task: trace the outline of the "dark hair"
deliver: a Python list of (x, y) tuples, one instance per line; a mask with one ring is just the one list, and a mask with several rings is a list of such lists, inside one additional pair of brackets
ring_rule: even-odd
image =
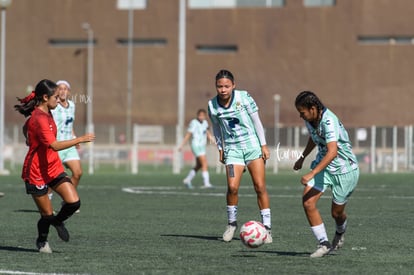
[(296, 97), (295, 104), (296, 107), (304, 107), (309, 109), (314, 106), (316, 107), (318, 111), (320, 111), (324, 109), (325, 107), (319, 98), (313, 92), (309, 91), (303, 91)]
[(19, 112), (25, 116), (26, 117), (30, 116), (35, 107), (41, 102), (44, 95), (46, 95), (49, 97), (53, 95), (54, 94), (57, 87), (56, 83), (52, 81), (47, 79), (42, 79), (36, 86), (34, 91), (32, 91), (29, 95), (22, 99), (17, 97), (17, 99), (20, 103), (21, 104), (14, 105), (15, 110)]
[(221, 70), (220, 70), (217, 74), (215, 78), (216, 82), (220, 79), (223, 78), (227, 78), (232, 81), (233, 84), (234, 82), (234, 78), (233, 74), (230, 71), (223, 69)]
[(207, 111), (204, 109), (202, 108), (197, 111), (197, 115), (200, 115), (198, 114), (203, 113), (207, 114)]

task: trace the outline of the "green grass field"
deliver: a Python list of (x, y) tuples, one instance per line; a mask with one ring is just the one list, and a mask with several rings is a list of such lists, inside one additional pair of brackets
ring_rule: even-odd
[[(309, 255), (316, 247), (316, 242), (310, 230), (301, 206), (301, 186), (298, 181), (301, 174), (284, 172), (276, 176), (268, 174), (268, 188), (271, 198), (274, 243), (255, 249), (248, 249), (237, 239), (225, 244), (220, 239), (226, 224), (225, 199), (225, 176), (212, 174), (211, 178), (216, 187), (212, 190), (185, 190), (181, 182), (183, 175), (172, 175), (164, 171), (149, 173), (142, 169), (140, 174), (135, 176), (109, 172), (83, 177), (79, 190), (82, 201), (81, 213), (73, 216), (66, 224), (72, 236), (69, 244), (59, 240), (55, 230), (51, 228), (49, 242), (54, 254), (39, 254), (35, 248), (36, 224), (39, 216), (31, 198), (25, 194), (24, 186), (17, 174), (0, 178), (0, 191), (7, 194), (0, 201), (0, 274), (232, 274), (414, 274), (414, 180), (412, 174), (376, 175), (362, 175), (357, 189), (348, 206), (349, 224), (344, 248), (336, 253), (320, 259), (310, 259)], [(239, 224), (250, 219), (260, 220), (255, 197), (249, 177), (246, 173), (240, 191)], [(331, 193), (327, 192), (319, 204), (326, 225), (331, 239), (334, 232), (334, 225), (329, 213)], [(201, 184), (201, 177), (199, 174), (193, 183), (198, 188)], [(60, 205), (60, 200), (56, 195), (53, 202), (56, 207)]]

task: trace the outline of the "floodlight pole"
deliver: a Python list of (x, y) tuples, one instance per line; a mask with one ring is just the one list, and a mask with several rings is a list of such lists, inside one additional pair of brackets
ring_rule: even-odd
[[(87, 127), (86, 131), (89, 133), (94, 133), (93, 116), (93, 69), (94, 71), (93, 65), (94, 59), (93, 55), (94, 45), (94, 33), (89, 23), (83, 23), (82, 28), (87, 32), (88, 38), (87, 48), (88, 50), (87, 75)], [(88, 153), (89, 161), (88, 174), (94, 174), (94, 152), (93, 147), (94, 147), (93, 143), (88, 143)]]
[(11, 0), (0, 0), (1, 15), (1, 19), (0, 56), (1, 60), (0, 61), (0, 175), (7, 175), (11, 172), (5, 169), (4, 164), (5, 139), (5, 56), (6, 34), (6, 11), (7, 7), (11, 4)]
[[(186, 56), (185, 51), (186, 53), (186, 0), (180, 0), (179, 5), (179, 23), (178, 56), (178, 108), (177, 119), (178, 123), (176, 129), (176, 149), (181, 145), (183, 138), (184, 125), (185, 115), (185, 86)], [(175, 154), (176, 158), (173, 163), (173, 174), (179, 174), (182, 166), (182, 153), (176, 150)]]

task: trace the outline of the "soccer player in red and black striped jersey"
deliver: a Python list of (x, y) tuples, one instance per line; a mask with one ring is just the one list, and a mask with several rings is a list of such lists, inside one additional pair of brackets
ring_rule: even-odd
[[(56, 107), (59, 101), (57, 90), (57, 85), (52, 81), (44, 79), (37, 84), (35, 90), (31, 94), (24, 98), (19, 100), (20, 104), (14, 106), (16, 110), (28, 118), (23, 128), (23, 131), (26, 138), (26, 142), (29, 147), (24, 163), (22, 173), (22, 179), (24, 180), (27, 194), (30, 194), (38, 208), (41, 216), (37, 224), (38, 230), (38, 237), (36, 241), (36, 245), (40, 252), (47, 253), (52, 252), (47, 240), (50, 225), (55, 227), (60, 238), (64, 241), (69, 241), (69, 234), (63, 222), (70, 217), (80, 206), (80, 199), (77, 192), (70, 179), (65, 172), (57, 151), (71, 147), (77, 144), (94, 141), (95, 135), (89, 134), (69, 140), (61, 141), (56, 141), (57, 129), (54, 120), (50, 111)], [(53, 213), (53, 208), (48, 196), (48, 189), (50, 188), (62, 197), (64, 203), (56, 216)]]

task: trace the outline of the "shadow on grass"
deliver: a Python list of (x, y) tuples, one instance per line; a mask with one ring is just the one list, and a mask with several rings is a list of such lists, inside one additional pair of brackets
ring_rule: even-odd
[[(221, 237), (213, 236), (208, 236), (196, 235), (192, 235), (174, 234), (162, 234), (161, 237), (172, 237), (185, 238), (189, 238), (198, 239), (214, 241), (218, 241), (222, 242), (223, 241)], [(237, 238), (233, 238), (233, 240), (240, 240)]]
[(5, 246), (0, 246), (0, 251), (4, 251), (19, 252), (34, 252), (39, 253), (39, 251), (35, 249), (31, 249), (19, 247)]
[(13, 212), (24, 213), (39, 213), (39, 212), (38, 210), (30, 209), (16, 209), (18, 210), (14, 210)]
[(304, 252), (284, 251), (280, 251), (262, 250), (251, 249), (246, 251), (241, 251), (242, 254), (240, 255), (234, 255), (231, 257), (254, 257), (258, 256), (254, 254), (258, 254), (261, 253), (266, 254), (276, 254), (277, 256), (281, 256), (300, 257), (309, 257), (310, 253), (308, 252)]

